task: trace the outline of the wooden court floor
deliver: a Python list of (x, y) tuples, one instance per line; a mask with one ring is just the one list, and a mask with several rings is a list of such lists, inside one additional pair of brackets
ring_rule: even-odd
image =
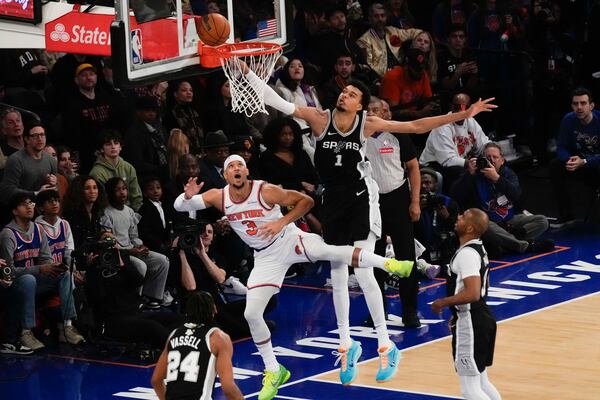
[[(504, 321), (499, 324), (494, 364), (488, 371), (491, 380), (501, 393), (503, 400), (552, 400), (600, 400), (600, 318), (594, 317), (599, 315), (600, 305), (600, 292)], [(452, 365), (450, 336), (439, 340), (405, 350), (398, 375), (393, 381), (377, 386), (422, 393), (460, 397), (459, 382)], [(377, 359), (360, 364), (360, 373), (355, 385), (372, 386), (377, 368)], [(338, 373), (329, 373), (316, 379), (339, 383)]]

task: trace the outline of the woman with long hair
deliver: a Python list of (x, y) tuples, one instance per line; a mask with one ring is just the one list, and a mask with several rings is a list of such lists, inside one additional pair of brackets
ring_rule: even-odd
[[(303, 63), (298, 57), (293, 57), (286, 63), (282, 69), (280, 77), (275, 86), (280, 92), (284, 99), (299, 106), (307, 106), (322, 109), (315, 87), (309, 84), (305, 80), (305, 72)], [(308, 125), (304, 120), (294, 118), (302, 129), (307, 129)]]
[(75, 248), (80, 247), (87, 240), (91, 239), (95, 240), (98, 239), (101, 232), (100, 218), (106, 205), (106, 199), (103, 186), (93, 177), (84, 175), (77, 175), (71, 182), (63, 202), (63, 216), (70, 224), (75, 243)]
[(430, 84), (433, 85), (437, 83), (437, 77), (438, 65), (437, 61), (436, 52), (435, 42), (430, 32), (423, 31), (413, 39), (411, 45), (412, 48), (418, 48), (426, 54), (427, 61), (426, 70), (429, 76)]
[(169, 131), (174, 128), (181, 129), (184, 134), (188, 137), (190, 144), (190, 152), (197, 155), (201, 154), (204, 137), (203, 127), (199, 112), (195, 109), (194, 91), (192, 85), (187, 81), (184, 80), (170, 84), (167, 97), (167, 107), (163, 123), (166, 129)]
[(181, 129), (175, 128), (171, 130), (167, 145), (167, 153), (169, 172), (169, 176), (171, 180), (174, 180), (177, 176), (179, 168), (179, 159), (181, 156), (190, 152), (189, 138), (183, 133)]

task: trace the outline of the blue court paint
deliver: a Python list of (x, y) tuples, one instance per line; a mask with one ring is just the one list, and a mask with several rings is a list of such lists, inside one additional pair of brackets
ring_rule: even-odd
[[(278, 354), (278, 360), (291, 371), (292, 375), (286, 387), (281, 389), (282, 398), (315, 399), (440, 399), (445, 397), (361, 387), (344, 387), (336, 384), (310, 380), (314, 376), (334, 369), (335, 356), (331, 354), (337, 347), (336, 323), (330, 290), (322, 288), (328, 275), (328, 268), (308, 268), (304, 276), (287, 282), (279, 295), (279, 307), (267, 317), (276, 321), (277, 329), (273, 335), (273, 345)], [(552, 235), (561, 247), (551, 254), (539, 256), (529, 254), (504, 258), (493, 264), (489, 302), (499, 321), (600, 291), (600, 250), (597, 246), (600, 236), (600, 229), (589, 225), (580, 225), (573, 229)], [(0, 399), (31, 399), (58, 400), (83, 399), (154, 398), (150, 384), (151, 368), (104, 364), (92, 361), (68, 360), (49, 356), (21, 357), (0, 356)], [(441, 317), (432, 313), (428, 303), (445, 294), (445, 285), (439, 281), (424, 281), (419, 299), (419, 311), (424, 325), (420, 329), (404, 330), (399, 321), (400, 304), (396, 293), (388, 292), (389, 311), (396, 318), (388, 323), (392, 339), (402, 349), (425, 343), (449, 335), (446, 320), (450, 314), (446, 311)], [(262, 362), (252, 341), (248, 339), (235, 344), (234, 362), (236, 381), (244, 394), (249, 395), (260, 391), (262, 376)], [(353, 337), (363, 344), (362, 362), (376, 357), (377, 340), (374, 330), (361, 324), (369, 315), (361, 293), (351, 292), (351, 324)], [(106, 359), (97, 354), (89, 355), (85, 359)], [(223, 399), (220, 389), (216, 389), (214, 399)], [(450, 352), (443, 355), (451, 363)], [(62, 355), (66, 348), (61, 346)]]

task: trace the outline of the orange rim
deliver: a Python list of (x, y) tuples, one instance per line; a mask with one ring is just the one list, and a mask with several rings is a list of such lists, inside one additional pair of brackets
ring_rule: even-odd
[(200, 62), (202, 66), (209, 68), (213, 68), (221, 66), (221, 59), (227, 59), (233, 56), (245, 57), (250, 56), (259, 56), (272, 54), (281, 51), (282, 47), (276, 43), (262, 42), (249, 42), (226, 44), (214, 47), (205, 45), (200, 41), (198, 44), (198, 53), (200, 56)]

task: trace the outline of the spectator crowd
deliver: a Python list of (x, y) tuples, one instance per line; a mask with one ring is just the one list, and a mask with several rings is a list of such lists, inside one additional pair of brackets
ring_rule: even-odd
[[(224, 187), (223, 162), (232, 153), (245, 159), (251, 177), (305, 193), (315, 199), (315, 206), (297, 224), (301, 229), (321, 234), (321, 180), (314, 166), (314, 150), (307, 122), (269, 110), (269, 114), (250, 117), (232, 112), (230, 83), (221, 72), (126, 89), (114, 86), (111, 58), (76, 54), (52, 54), (40, 49), (2, 49), (0, 59), (0, 267), (0, 305), (3, 326), (0, 353), (26, 353), (44, 348), (48, 328), (59, 341), (77, 345), (97, 334), (116, 340), (142, 342), (161, 348), (170, 332), (185, 320), (179, 311), (194, 290), (211, 292), (217, 308), (216, 321), (233, 339), (250, 336), (244, 317), (246, 279), (253, 266), (253, 252), (231, 230), (222, 214), (214, 210), (180, 213), (172, 205), (191, 176), (205, 183), (202, 191)], [(454, 225), (462, 209), (479, 208), (489, 216), (490, 228), (481, 239), (492, 255), (550, 251), (555, 244), (543, 236), (550, 224), (547, 216), (534, 214), (521, 207), (525, 193), (501, 143), (510, 134), (518, 148), (551, 174), (558, 212), (555, 227), (564, 226), (575, 216), (564, 186), (573, 181), (600, 183), (600, 113), (593, 108), (599, 88), (600, 1), (578, 2), (563, 0), (389, 0), (385, 1), (295, 0), (294, 5), (295, 49), (283, 56), (268, 83), (286, 100), (298, 105), (334, 110), (341, 91), (351, 79), (364, 81), (373, 96), (366, 112), (381, 118), (405, 121), (464, 110), (479, 97), (496, 97), (498, 111), (439, 127), (420, 137), (379, 132), (364, 143), (379, 189), (384, 236), (375, 249), (382, 255), (392, 252), (400, 259), (421, 259), (418, 272), (399, 280), (378, 276), (381, 289), (390, 284), (400, 291), (404, 326), (420, 327), (417, 304), (418, 280), (432, 278), (431, 267), (448, 263), (456, 247)], [(93, 313), (93, 323), (84, 325), (77, 316), (82, 296)], [(201, 3), (216, 12), (226, 5), (212, 0), (191, 2), (191, 12)], [(60, 317), (43, 314), (52, 302), (60, 304)], [(300, 265), (289, 274), (302, 273)], [(272, 300), (266, 312), (277, 306)]]

